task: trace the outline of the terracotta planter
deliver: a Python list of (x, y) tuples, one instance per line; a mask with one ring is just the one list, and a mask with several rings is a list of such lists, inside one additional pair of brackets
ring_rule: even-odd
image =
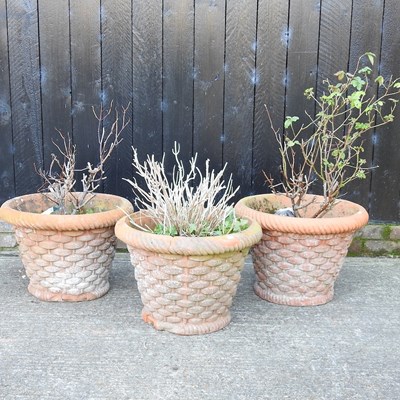
[[(240, 200), (235, 207), (237, 214), (243, 217), (250, 217), (261, 225), (263, 232), (262, 240), (251, 249), (256, 274), (255, 291), (258, 296), (273, 303), (295, 306), (307, 306), (325, 304), (333, 298), (334, 292), (334, 284), (342, 266), (354, 233), (368, 222), (368, 215), (365, 209), (357, 204), (342, 200), (323, 218), (296, 218), (273, 215), (274, 210), (290, 207), (290, 200), (283, 196), (270, 194), (246, 197)], [(316, 206), (308, 206), (307, 215), (312, 214)], [(318, 201), (322, 200), (321, 196), (316, 196)]]
[[(251, 221), (249, 228), (241, 232), (223, 236), (198, 238), (190, 237), (174, 237), (147, 233), (133, 227), (126, 216), (116, 224), (116, 236), (127, 244), (132, 263), (135, 268), (135, 274), (144, 307), (142, 313), (143, 320), (158, 329), (182, 335), (190, 335), (210, 333), (224, 328), (231, 321), (230, 307), (237, 288), (245, 258), (251, 246), (261, 238), (261, 229), (258, 224)], [(151, 226), (152, 221), (140, 213), (133, 214), (136, 223)]]
[(14, 225), (16, 238), (18, 242), (20, 254), (29, 280), (28, 291), (33, 295), (41, 300), (50, 301), (80, 301), (96, 299), (104, 295), (109, 289), (108, 277), (111, 264), (114, 257), (116, 241), (114, 230), (115, 223), (125, 214), (121, 209), (129, 213), (133, 209), (129, 201), (117, 196), (102, 194), (96, 194), (87, 207), (98, 208), (105, 211), (82, 215), (45, 215), (40, 213), (54, 205), (41, 194), (31, 194), (7, 200), (0, 209), (0, 218)]

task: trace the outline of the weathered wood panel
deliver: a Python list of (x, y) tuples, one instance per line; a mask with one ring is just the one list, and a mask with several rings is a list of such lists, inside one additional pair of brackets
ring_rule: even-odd
[(0, 25), (0, 203), (15, 195), (14, 174), (13, 152), (12, 131), (11, 111), (9, 66), (8, 57), (7, 13), (6, 0), (0, 0), (0, 21), (3, 21)]
[(228, 163), (226, 172), (233, 175), (235, 186), (240, 185), (237, 198), (252, 191), (251, 178), (251, 168), (253, 160), (252, 150), (253, 146), (254, 112), (254, 105), (255, 89), (257, 78), (255, 63), (256, 40), (257, 0), (252, 0), (244, 2), (239, 0), (232, 0), (227, 3), (226, 18), (226, 46), (225, 69), (224, 126), (223, 161)]
[[(368, 51), (372, 52), (377, 56), (376, 61), (373, 67), (373, 77), (375, 78), (378, 74), (380, 51), (381, 53), (382, 23), (384, 0), (353, 0), (352, 27), (350, 50), (350, 57), (349, 70), (354, 70), (358, 59), (361, 55)], [(367, 209), (369, 208), (369, 196), (371, 180), (371, 174), (366, 179), (353, 181), (346, 189), (346, 198), (352, 201), (356, 201)], [(365, 137), (363, 146), (365, 150), (364, 157), (367, 161), (367, 166), (372, 166), (373, 154), (373, 132), (369, 132)], [(376, 91), (376, 87), (372, 86), (369, 91), (372, 96)]]
[(24, 194), (30, 192), (36, 192), (40, 185), (40, 180), (33, 166), (42, 167), (43, 162), (42, 143), (41, 96), (39, 60), (38, 21), (37, 2), (32, 0), (21, 1), (17, 0), (7, 0), (7, 6), (9, 50), (11, 101), (15, 170), (15, 188), (16, 194)]
[[(127, 107), (131, 101), (133, 91), (132, 76), (132, 34), (131, 23), (132, 8), (131, 0), (119, 0), (117, 8), (114, 0), (103, 0), (101, 4), (101, 21), (102, 43), (101, 55), (102, 67), (102, 103), (108, 108), (112, 101), (116, 111), (121, 115), (122, 107)], [(107, 178), (104, 182), (104, 191), (108, 193), (119, 193), (125, 197), (131, 197), (131, 190), (121, 178), (131, 178), (132, 174), (131, 162), (132, 128), (132, 124), (125, 129), (121, 135), (122, 142), (114, 151), (106, 166), (106, 174)], [(114, 117), (105, 121), (105, 127), (108, 132)], [(132, 122), (132, 108), (130, 108), (128, 117)]]
[[(310, 87), (315, 89), (315, 85), (317, 73), (318, 49), (318, 45), (320, 6), (320, 0), (303, 0), (291, 2), (289, 21), (289, 35), (287, 69), (286, 111), (286, 116), (298, 116), (302, 121), (306, 122), (305, 110), (312, 116), (315, 110), (314, 104), (304, 98), (304, 90)], [(307, 29), (303, 29), (306, 25)]]
[(163, 13), (162, 2), (155, 0), (144, 2), (140, 0), (133, 0), (132, 20), (133, 42), (133, 90), (132, 97), (133, 119), (133, 145), (139, 149), (139, 155), (142, 160), (149, 154), (154, 154), (157, 159), (161, 159), (163, 148), (162, 125), (162, 115), (163, 87), (162, 78), (163, 56), (162, 38), (163, 22)]
[(348, 0), (323, 0), (321, 4), (321, 14), (320, 33), (318, 63), (318, 93), (320, 94), (322, 90), (322, 81), (327, 78), (331, 78), (334, 73), (340, 70), (347, 70), (348, 62), (350, 39), (350, 35), (352, 8), (352, 2)]
[[(374, 139), (374, 152), (373, 165), (379, 167), (372, 171), (370, 214), (370, 219), (381, 221), (400, 221), (400, 159), (399, 155), (400, 143), (400, 108), (398, 107), (395, 112), (395, 119), (394, 123), (377, 129)], [(391, 76), (400, 77), (400, 54), (398, 46), (400, 42), (400, 30), (398, 30), (400, 10), (400, 3), (396, 0), (385, 0), (385, 6), (383, 28), (383, 36), (380, 66), (380, 73), (384, 76)]]
[(224, 59), (225, 39), (225, 0), (219, 0), (211, 1), (207, 0), (200, 0), (195, 3), (195, 46), (194, 89), (194, 152), (198, 153), (199, 164), (202, 168), (206, 160), (210, 158), (210, 165), (218, 171), (222, 166), (222, 142), (221, 138), (223, 130)]
[(96, 107), (100, 106), (102, 84), (101, 80), (100, 15), (100, 0), (87, 0), (83, 2), (79, 0), (70, 0), (71, 58), (72, 96), (72, 116), (73, 138), (74, 142), (77, 146), (77, 167), (85, 167), (87, 162), (98, 163), (98, 145), (97, 132), (98, 122), (92, 112), (92, 106)]
[(180, 145), (182, 158), (190, 158), (193, 151), (193, 72), (194, 34), (194, 2), (190, 0), (165, 0), (163, 14), (163, 140), (163, 146), (166, 154), (165, 163), (167, 171), (171, 170), (174, 161), (171, 151), (176, 140)]
[[(48, 166), (53, 147), (51, 141), (57, 138), (54, 127), (71, 132), (77, 146), (79, 167), (88, 161), (97, 162), (97, 122), (90, 107), (114, 100), (118, 107), (132, 102), (132, 125), (125, 131), (123, 140), (107, 167), (108, 178), (102, 190), (132, 198), (130, 187), (121, 178), (132, 176), (131, 145), (137, 147), (141, 158), (153, 153), (159, 159), (165, 150), (167, 170), (174, 164), (171, 149), (175, 140), (181, 144), (181, 155), (186, 162), (194, 152), (199, 152), (199, 166), (203, 167), (206, 158), (211, 158), (213, 168), (219, 168), (228, 161), (227, 175), (233, 173), (235, 185), (241, 185), (239, 196), (267, 191), (262, 171), (270, 172), (274, 178), (279, 178), (279, 154), (264, 106), (268, 105), (275, 128), (282, 128), (285, 115), (303, 115), (304, 109), (312, 113), (315, 107), (303, 98), (305, 87), (317, 87), (317, 93), (322, 93), (322, 81), (340, 69), (351, 69), (360, 54), (368, 50), (380, 55), (381, 63), (376, 63), (374, 73), (400, 75), (398, 54), (400, 7), (396, 0), (229, 0), (148, 0), (85, 0), (0, 0), (0, 18), (6, 22), (0, 26), (0, 195), (3, 200), (17, 194), (36, 191), (41, 182), (32, 165)], [(370, 207), (372, 220), (399, 221), (400, 166), (397, 154), (400, 117), (394, 123), (374, 133), (364, 143), (368, 165), (380, 165), (369, 177), (350, 186), (345, 197)]]
[(286, 67), (288, 35), (288, 22), (289, 0), (260, 0), (258, 12), (257, 49), (256, 68), (257, 73), (254, 121), (253, 170), (252, 178), (255, 192), (262, 193), (266, 191), (264, 172), (271, 176), (278, 182), (280, 175), (279, 169), (280, 158), (275, 137), (266, 112), (265, 106), (267, 106), (275, 129), (281, 129), (283, 125), (285, 105), (286, 79)]
[(51, 153), (58, 152), (52, 142), (60, 143), (60, 137), (56, 130), (72, 133), (71, 106), (71, 81), (69, 17), (69, 4), (68, 0), (62, 0), (55, 2), (51, 0), (43, 0), (39, 2), (39, 8), (40, 60), (41, 64), (40, 69), (41, 79), (42, 101), (43, 144), (44, 168), (48, 169), (51, 159)]

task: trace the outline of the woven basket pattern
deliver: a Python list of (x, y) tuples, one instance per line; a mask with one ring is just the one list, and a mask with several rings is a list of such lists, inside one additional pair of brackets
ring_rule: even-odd
[(353, 233), (326, 235), (305, 235), (284, 233), (273, 231), (263, 231), (263, 236), (261, 241), (253, 247), (252, 252), (253, 262), (257, 279), (254, 288), (258, 296), (273, 303), (296, 306), (303, 306), (325, 304), (332, 299), (334, 291), (334, 283), (340, 271), (352, 239)]
[(29, 292), (39, 299), (47, 301), (79, 301), (96, 299), (104, 295), (109, 290), (109, 283), (108, 279), (110, 267), (115, 253), (116, 240), (113, 227), (89, 230), (60, 232), (17, 227), (15, 232), (19, 247), (22, 261), (26, 269), (26, 274), (30, 280), (28, 288)]
[(157, 329), (183, 335), (189, 335), (209, 333), (223, 328), (229, 323), (231, 318), (229, 308), (236, 292), (245, 257), (248, 253), (248, 248), (241, 251), (213, 255), (190, 256), (171, 254), (159, 254), (128, 246), (131, 256), (132, 263), (135, 267), (135, 275), (143, 304), (142, 318)]

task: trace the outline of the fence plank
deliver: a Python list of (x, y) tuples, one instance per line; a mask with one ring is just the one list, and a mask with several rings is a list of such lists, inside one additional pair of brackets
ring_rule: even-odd
[(79, 0), (70, 0), (70, 6), (71, 18), (70, 22), (71, 30), (71, 58), (72, 80), (72, 96), (73, 138), (78, 150), (76, 159), (78, 168), (85, 166), (87, 162), (97, 163), (98, 159), (97, 121), (93, 115), (92, 110), (92, 106), (99, 107), (101, 100), (101, 61), (100, 38), (100, 0), (87, 0), (83, 2)]
[(174, 141), (180, 142), (182, 158), (188, 158), (192, 154), (193, 118), (193, 44), (194, 9), (192, 0), (182, 0), (178, 2), (173, 0), (165, 0), (163, 18), (163, 112), (163, 145), (166, 153), (165, 164), (168, 172), (173, 164), (171, 152)]
[(35, 173), (34, 165), (41, 168), (43, 163), (42, 144), (41, 99), (40, 86), (38, 32), (37, 2), (32, 0), (9, 0), (7, 4), (10, 74), (13, 142), (15, 150), (15, 188), (17, 196), (28, 192), (36, 192), (40, 185), (40, 177)]
[[(379, 57), (381, 49), (381, 35), (384, 0), (353, 0), (353, 10), (351, 31), (350, 64), (349, 70), (354, 70), (357, 61), (360, 56), (369, 50), (378, 56), (373, 67), (373, 77), (377, 77), (379, 65)], [(354, 181), (347, 186), (346, 191), (346, 197), (348, 200), (355, 201), (368, 209), (369, 205), (369, 195), (371, 180), (371, 175), (367, 179)], [(373, 150), (372, 131), (365, 136), (364, 146), (365, 151), (364, 156), (367, 161), (367, 166), (372, 167)], [(369, 91), (370, 96), (376, 93), (376, 87), (371, 87)]]
[(225, 97), (223, 160), (228, 163), (227, 170), (228, 174), (232, 173), (235, 185), (241, 185), (237, 197), (241, 197), (251, 191), (253, 133), (254, 101), (256, 78), (255, 61), (256, 33), (257, 1), (253, 0), (244, 2), (237, 0), (232, 0), (227, 3), (226, 30)]
[(224, 59), (225, 11), (225, 0), (210, 1), (206, 0), (200, 0), (196, 2), (195, 15), (195, 65), (194, 88), (194, 151), (198, 153), (199, 166), (203, 166), (206, 159), (210, 158), (210, 165), (218, 171), (222, 166), (222, 143), (221, 139), (223, 127), (223, 97)]
[(286, 63), (287, 48), (289, 0), (260, 0), (258, 14), (257, 51), (257, 64), (254, 131), (253, 162), (253, 184), (255, 193), (262, 193), (266, 191), (265, 181), (263, 171), (272, 177), (277, 182), (280, 177), (280, 157), (275, 137), (270, 125), (264, 105), (268, 107), (275, 129), (283, 128), (285, 97)]
[(322, 88), (322, 80), (333, 77), (331, 75), (339, 70), (347, 70), (348, 62), (349, 49), (352, 6), (351, 1), (345, 0), (323, 0), (321, 6), (321, 13), (320, 36), (319, 46), (318, 69), (318, 91), (321, 92)]
[(56, 131), (56, 128), (64, 132), (72, 133), (71, 104), (70, 55), (69, 26), (69, 7), (68, 0), (62, 0), (55, 2), (51, 0), (42, 0), (39, 4), (40, 49), (41, 67), (42, 108), (43, 128), (44, 168), (48, 169), (51, 159), (51, 154), (57, 151), (52, 142), (59, 143), (61, 139)]
[[(302, 2), (291, 2), (289, 21), (289, 39), (288, 50), (287, 73), (286, 110), (286, 115), (293, 116), (299, 116), (300, 120), (306, 123), (306, 119), (305, 110), (312, 116), (315, 108), (313, 103), (305, 99), (304, 94), (304, 90), (310, 87), (315, 87), (317, 73), (318, 41), (319, 28), (320, 0), (303, 0)], [(303, 29), (306, 25), (307, 29)]]
[[(122, 107), (126, 107), (131, 101), (133, 89), (132, 82), (132, 39), (131, 0), (119, 0), (116, 8), (114, 0), (103, 0), (101, 11), (102, 37), (102, 67), (103, 101), (107, 108), (112, 100), (119, 113)], [(106, 167), (106, 174), (107, 178), (104, 183), (104, 191), (108, 193), (115, 193), (127, 197), (131, 197), (131, 190), (121, 178), (132, 178), (132, 154), (131, 150), (132, 142), (132, 123), (124, 131), (121, 136), (122, 141), (114, 151)], [(105, 122), (108, 130), (113, 121), (111, 119)], [(130, 108), (128, 117), (132, 120), (132, 108)]]
[(145, 158), (147, 154), (154, 154), (157, 159), (161, 159), (163, 147), (162, 128), (162, 64), (163, 60), (162, 37), (162, 24), (163, 14), (162, 3), (158, 0), (150, 0), (145, 3), (140, 0), (133, 0), (133, 93), (132, 98), (134, 138), (133, 145), (138, 148), (140, 158)]
[[(7, 22), (0, 24), (0, 137), (1, 141), (0, 156), (0, 204), (15, 195), (14, 180), (13, 149), (12, 138), (12, 130), (11, 109), (9, 75), (8, 48)], [(7, 21), (6, 8), (6, 4), (5, 0), (0, 0), (0, 21)]]
[[(378, 129), (374, 138), (374, 154), (373, 165), (380, 167), (372, 171), (371, 188), (372, 186), (370, 209), (370, 219), (378, 221), (400, 221), (400, 159), (399, 155), (400, 141), (400, 109), (398, 106), (395, 112), (395, 118), (394, 123), (385, 126)], [(400, 41), (400, 30), (398, 30), (400, 10), (400, 3), (396, 0), (386, 0), (385, 5), (383, 29), (383, 38), (380, 65), (380, 74), (387, 76), (393, 75), (395, 77), (400, 77), (400, 53), (398, 50), (398, 44)]]

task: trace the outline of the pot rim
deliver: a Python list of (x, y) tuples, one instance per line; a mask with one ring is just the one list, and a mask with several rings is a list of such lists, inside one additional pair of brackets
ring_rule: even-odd
[(33, 193), (15, 197), (4, 202), (0, 209), (0, 220), (3, 220), (17, 227), (31, 228), (32, 229), (62, 231), (77, 231), (91, 229), (95, 229), (113, 226), (125, 213), (130, 213), (133, 209), (132, 204), (126, 199), (116, 195), (101, 193), (96, 193), (92, 201), (96, 202), (96, 198), (107, 199), (111, 204), (115, 204), (115, 208), (109, 210), (91, 214), (71, 215), (63, 215), (41, 214), (18, 210), (14, 207), (19, 203), (29, 199), (34, 201), (44, 195), (40, 193)]
[[(161, 254), (173, 254), (189, 256), (201, 256), (231, 252), (236, 252), (250, 247), (261, 239), (262, 235), (262, 230), (258, 223), (250, 218), (246, 217), (250, 224), (248, 228), (240, 232), (220, 236), (198, 237), (189, 237), (161, 235), (143, 231), (136, 228), (129, 224), (127, 215), (118, 221), (115, 228), (115, 235), (129, 246)], [(138, 218), (146, 215), (142, 210), (129, 215)]]
[[(337, 217), (317, 218), (294, 218), (272, 214), (255, 210), (249, 207), (248, 203), (256, 199), (284, 197), (286, 195), (272, 194), (261, 194), (259, 195), (248, 196), (239, 200), (235, 207), (237, 215), (244, 217), (250, 217), (259, 223), (263, 229), (273, 231), (301, 234), (332, 234), (349, 233), (354, 232), (367, 224), (369, 217), (367, 211), (359, 204), (346, 200), (337, 200), (342, 204), (355, 211), (350, 215)], [(321, 199), (323, 197), (319, 195), (311, 195)]]

